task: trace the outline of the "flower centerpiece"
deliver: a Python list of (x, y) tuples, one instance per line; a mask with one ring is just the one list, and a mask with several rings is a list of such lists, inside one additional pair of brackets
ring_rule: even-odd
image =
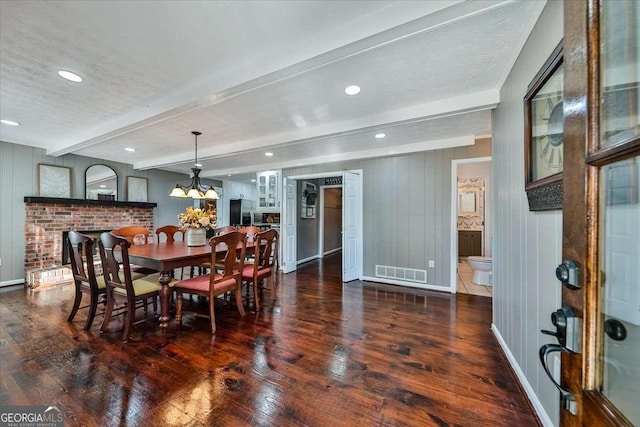
[(211, 207), (205, 210), (198, 208), (188, 207), (185, 212), (180, 213), (178, 216), (180, 226), (185, 229), (185, 239), (188, 246), (201, 246), (206, 245), (207, 231), (211, 231), (216, 227), (217, 219), (216, 209)]

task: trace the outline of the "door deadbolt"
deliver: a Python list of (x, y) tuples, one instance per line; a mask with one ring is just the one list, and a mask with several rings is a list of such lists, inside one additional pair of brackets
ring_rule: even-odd
[(579, 274), (580, 270), (576, 262), (572, 260), (565, 260), (557, 267), (555, 271), (557, 279), (570, 289), (579, 289), (581, 286), (579, 282), (580, 279)]

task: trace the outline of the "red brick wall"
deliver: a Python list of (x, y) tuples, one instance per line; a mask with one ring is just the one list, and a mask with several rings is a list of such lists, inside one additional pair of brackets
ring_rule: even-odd
[(26, 246), (25, 251), (25, 271), (62, 265), (62, 232), (72, 230), (102, 230), (113, 229), (129, 225), (143, 227), (150, 230), (154, 230), (153, 215), (153, 207), (102, 206), (60, 203), (25, 203), (26, 214), (25, 223)]

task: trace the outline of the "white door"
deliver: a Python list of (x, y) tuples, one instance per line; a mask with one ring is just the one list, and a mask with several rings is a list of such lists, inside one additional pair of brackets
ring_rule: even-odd
[(285, 200), (283, 214), (284, 217), (281, 226), (284, 226), (281, 232), (284, 237), (281, 247), (284, 251), (281, 266), (283, 272), (288, 273), (296, 270), (297, 266), (297, 260), (296, 251), (297, 247), (296, 236), (296, 205), (297, 207), (296, 192), (297, 184), (295, 179), (284, 178), (285, 196)]
[(349, 172), (343, 172), (343, 225), (342, 236), (343, 258), (342, 262), (343, 266), (343, 282), (347, 282), (358, 279), (362, 277), (362, 211), (361, 176), (357, 174)]

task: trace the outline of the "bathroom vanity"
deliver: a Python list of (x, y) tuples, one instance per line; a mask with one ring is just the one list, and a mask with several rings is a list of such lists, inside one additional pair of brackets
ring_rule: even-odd
[(476, 230), (458, 230), (458, 256), (463, 257), (474, 256), (478, 256), (482, 255), (482, 231)]

